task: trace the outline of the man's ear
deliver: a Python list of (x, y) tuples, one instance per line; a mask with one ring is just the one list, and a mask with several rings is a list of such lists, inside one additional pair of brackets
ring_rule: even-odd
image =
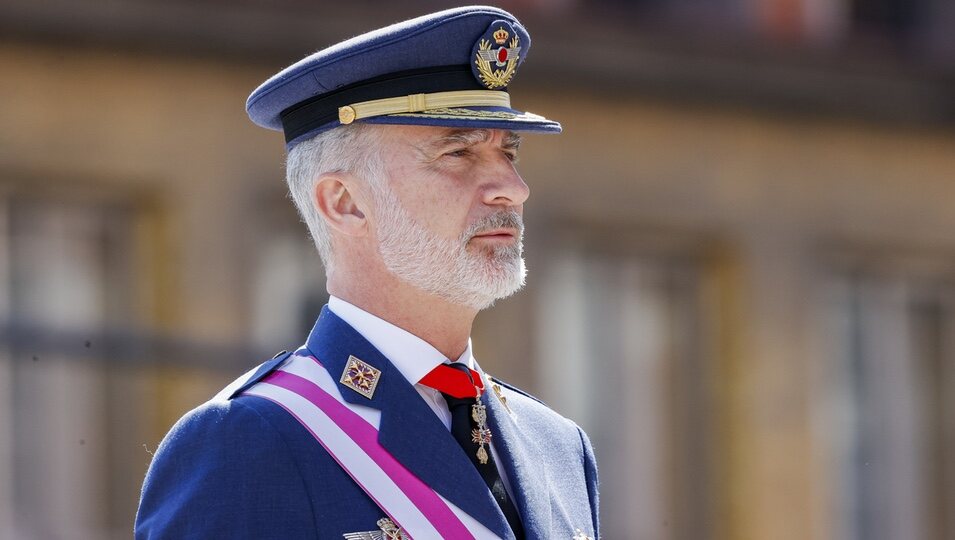
[(349, 188), (352, 183), (346, 174), (325, 174), (318, 179), (313, 192), (313, 201), (318, 211), (324, 218), (329, 227), (349, 236), (359, 236), (364, 235), (367, 229), (367, 220), (352, 192)]

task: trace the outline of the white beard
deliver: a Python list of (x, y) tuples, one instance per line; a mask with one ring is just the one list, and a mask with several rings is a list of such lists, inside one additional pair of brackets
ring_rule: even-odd
[[(414, 220), (391, 189), (380, 184), (373, 189), (379, 216), (377, 231), (380, 253), (387, 269), (400, 279), (425, 292), (438, 296), (452, 303), (481, 310), (491, 306), (495, 300), (507, 297), (521, 289), (525, 283), (526, 269), (522, 254), (523, 223), (520, 214), (513, 210), (501, 211), (490, 215), (469, 227), (459, 238), (454, 240), (441, 238)], [(469, 252), (467, 243), (479, 232), (510, 226), (518, 231), (517, 241), (514, 245), (489, 248), (473, 247)]]

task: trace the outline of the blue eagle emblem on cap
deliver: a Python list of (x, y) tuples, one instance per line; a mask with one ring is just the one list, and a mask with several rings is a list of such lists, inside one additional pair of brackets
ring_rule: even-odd
[(497, 89), (506, 87), (514, 75), (518, 66), (521, 52), (520, 37), (509, 23), (503, 20), (497, 20), (491, 24), (486, 32), (478, 39), (472, 50), (474, 61), (472, 68), (475, 77), (488, 89)]

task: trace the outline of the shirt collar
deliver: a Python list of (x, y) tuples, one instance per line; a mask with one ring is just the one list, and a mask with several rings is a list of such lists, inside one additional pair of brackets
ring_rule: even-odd
[[(415, 384), (437, 366), (448, 361), (437, 349), (419, 337), (346, 301), (334, 296), (330, 296), (328, 306), (331, 311), (357, 331), (395, 366), (410, 383)], [(466, 349), (456, 361), (464, 363), (470, 368), (475, 369), (475, 363), (472, 353), (470, 337)]]

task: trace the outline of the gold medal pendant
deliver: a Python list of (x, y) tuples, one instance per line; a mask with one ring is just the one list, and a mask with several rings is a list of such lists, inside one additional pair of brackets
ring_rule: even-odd
[(472, 442), (478, 444), (479, 448), (476, 454), (480, 463), (483, 465), (488, 463), (489, 457), (488, 453), (484, 445), (490, 444), (492, 435), (490, 430), (487, 425), (487, 416), (486, 407), (478, 400), (472, 407), (472, 417), (478, 427), (472, 430)]

